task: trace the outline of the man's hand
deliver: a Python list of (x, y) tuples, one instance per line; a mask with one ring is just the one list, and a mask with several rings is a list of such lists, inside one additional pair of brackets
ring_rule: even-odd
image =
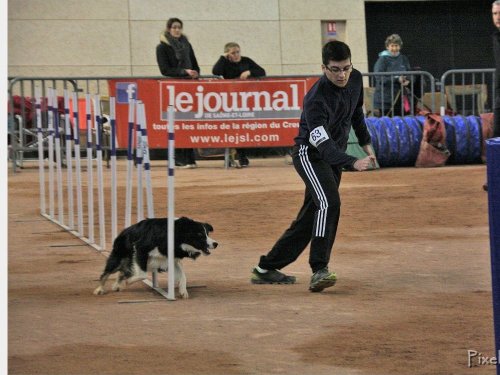
[(376, 157), (372, 155), (370, 155), (362, 159), (358, 159), (353, 165), (354, 169), (358, 171), (365, 171), (370, 169), (374, 169), (376, 166)]
[(248, 70), (247, 70), (243, 72), (242, 72), (240, 76), (240, 79), (247, 79), (251, 74), (252, 73)]
[(185, 68), (185, 72), (192, 78), (198, 78), (199, 75), (197, 71), (196, 70), (186, 69)]

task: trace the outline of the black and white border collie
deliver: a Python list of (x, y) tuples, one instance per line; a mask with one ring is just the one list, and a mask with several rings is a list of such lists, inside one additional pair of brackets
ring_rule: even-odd
[[(111, 253), (106, 263), (104, 271), (100, 277), (100, 284), (94, 291), (95, 296), (105, 294), (105, 283), (111, 274), (119, 272), (119, 276), (112, 288), (113, 291), (122, 291), (126, 285), (146, 278), (148, 272), (155, 270), (167, 271), (168, 267), (167, 257), (168, 239), (167, 229), (168, 225), (168, 218), (153, 218), (143, 220), (123, 230), (115, 239)], [(174, 261), (175, 269), (175, 283), (179, 285), (179, 292), (182, 298), (188, 298), (185, 274), (182, 267), (181, 260), (187, 258), (195, 259), (202, 254), (209, 255), (211, 250), (215, 249), (218, 243), (208, 236), (214, 230), (210, 224), (195, 221), (186, 217), (175, 218), (174, 227), (175, 237), (174, 241), (175, 257)]]

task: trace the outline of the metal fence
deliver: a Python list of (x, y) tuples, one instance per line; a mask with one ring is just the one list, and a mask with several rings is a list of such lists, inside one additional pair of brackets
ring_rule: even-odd
[[(435, 79), (429, 72), (423, 71), (401, 71), (397, 72), (363, 73), (363, 76), (368, 78), (369, 87), (365, 87), (364, 93), (365, 95), (365, 114), (368, 116), (395, 116), (414, 115), (425, 106), (429, 111), (434, 112), (437, 107), (435, 101), (430, 99), (435, 97), (436, 88)], [(406, 85), (401, 85), (400, 80), (403, 76), (407, 83)]]
[(493, 104), (495, 96), (495, 69), (466, 69), (462, 70), (449, 70), (442, 75), (440, 82), (441, 87), (440, 98), (440, 111), (441, 115), (445, 115), (446, 109), (464, 116), (471, 115), (477, 115), (488, 112), (492, 112)]
[[(9, 148), (9, 155), (14, 170), (23, 163), (25, 153), (32, 153), (38, 152), (38, 145), (37, 128), (35, 122), (35, 110), (36, 106), (35, 99), (35, 90), (40, 90), (42, 98), (47, 98), (47, 92), (51, 89), (55, 90), (56, 94), (59, 99), (57, 106), (58, 120), (62, 122), (65, 114), (62, 100), (65, 90), (76, 92), (80, 95), (91, 94), (97, 94), (107, 96), (108, 87), (107, 83), (107, 79), (79, 78), (44, 77), (20, 77), (18, 78), (9, 78), (8, 94), (9, 94), (8, 128)], [(48, 119), (46, 111), (42, 111), (41, 122), (41, 126), (43, 134), (42, 138), (44, 143), (43, 148), (46, 149), (46, 145), (48, 133), (47, 127)], [(42, 103), (42, 106), (47, 105), (47, 103)], [(60, 130), (64, 131), (63, 126)]]
[[(478, 115), (487, 112), (491, 112), (495, 93), (495, 69), (469, 69), (465, 70), (449, 70), (438, 80), (426, 71), (363, 73), (365, 85), (364, 90), (364, 107), (366, 116), (413, 116), (419, 114), (422, 110), (442, 114)], [(9, 79), (9, 114), (8, 118), (9, 152), (14, 170), (21, 165), (27, 153), (33, 152), (33, 158), (38, 150), (37, 128), (34, 124), (35, 113), (35, 89), (39, 88), (44, 98), (48, 89), (54, 89), (57, 96), (62, 97), (65, 90), (69, 88), (81, 97), (90, 94), (98, 94), (104, 99), (109, 96), (108, 79), (165, 79), (165, 77), (73, 77), (69, 78), (53, 77), (22, 77)], [(374, 108), (374, 98), (378, 95), (384, 98), (378, 108)], [(401, 86), (398, 81), (402, 75), (408, 80), (407, 86)], [(47, 118), (42, 116), (42, 129), (46, 129)], [(59, 106), (59, 115), (64, 116), (64, 106)], [(107, 152), (106, 137), (102, 148)], [(44, 133), (42, 139), (46, 141), (48, 135)], [(104, 107), (101, 113), (108, 113)], [(205, 78), (219, 78), (212, 76), (206, 76)], [(107, 100), (103, 100), (104, 106)]]

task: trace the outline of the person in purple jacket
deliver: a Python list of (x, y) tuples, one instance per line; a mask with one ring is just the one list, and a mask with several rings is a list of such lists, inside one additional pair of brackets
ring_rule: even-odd
[[(336, 273), (329, 271), (328, 266), (340, 216), (340, 205), (339, 186), (343, 167), (348, 167), (358, 171), (365, 171), (376, 166), (376, 159), (371, 143), (371, 138), (366, 126), (363, 111), (363, 84), (361, 72), (353, 68), (350, 49), (347, 44), (339, 41), (330, 41), (324, 45), (322, 52), (322, 67), (323, 75), (312, 87), (304, 98), (299, 130), (292, 155), (295, 169), (306, 185), (304, 201), (296, 218), (275, 244), (268, 254), (261, 257), (251, 276), (251, 282), (255, 284), (293, 284), (296, 280), (294, 276), (285, 275), (278, 270), (294, 262), (310, 242), (309, 264), (313, 272), (309, 287), (310, 292), (319, 292), (334, 285), (337, 279)], [(358, 159), (346, 153), (351, 125), (354, 130), (360, 145), (367, 154), (364, 158)]]

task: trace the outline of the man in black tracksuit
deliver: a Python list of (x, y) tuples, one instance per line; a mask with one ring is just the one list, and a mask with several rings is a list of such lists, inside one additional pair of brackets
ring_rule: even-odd
[[(335, 238), (340, 212), (339, 186), (343, 167), (349, 167), (359, 171), (365, 171), (376, 165), (376, 159), (370, 143), (371, 139), (365, 123), (363, 111), (363, 85), (361, 73), (352, 67), (350, 49), (345, 43), (338, 41), (330, 41), (322, 49), (323, 71), (324, 75), (317, 81), (305, 96), (298, 135), (295, 139), (293, 158), (295, 168), (306, 185), (304, 202), (296, 218), (267, 255), (261, 256), (259, 264), (253, 269), (251, 281), (256, 284), (295, 284), (295, 277), (286, 275), (278, 271), (297, 259), (311, 241), (309, 261), (313, 274), (309, 288), (314, 293), (336, 284), (336, 274), (327, 270), (331, 251)], [(360, 144), (368, 156), (360, 160), (345, 154), (351, 125), (354, 129)]]

